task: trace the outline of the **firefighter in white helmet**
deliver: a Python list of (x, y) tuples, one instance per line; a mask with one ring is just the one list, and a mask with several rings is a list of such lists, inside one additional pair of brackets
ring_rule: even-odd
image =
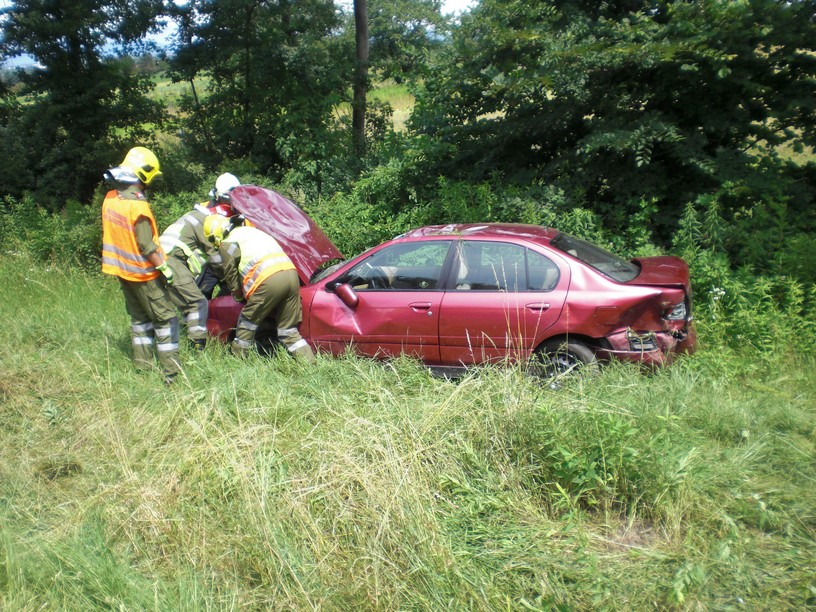
[(114, 188), (108, 192), (102, 206), (103, 247), (102, 252), (102, 272), (118, 277), (124, 297), (126, 309), (131, 318), (132, 358), (138, 369), (153, 367), (154, 347), (167, 384), (171, 383), (180, 371), (178, 336), (178, 320), (167, 290), (167, 283), (172, 282), (173, 275), (159, 242), (155, 219), (144, 192), (146, 187), (161, 175), (159, 160), (151, 151), (143, 147), (134, 147), (129, 151), (121, 164), (108, 170), (104, 175)]
[[(207, 210), (209, 214), (217, 214), (227, 217), (232, 217), (238, 214), (233, 208), (231, 195), (233, 190), (242, 184), (236, 176), (230, 173), (222, 173), (216, 180), (214, 188), (209, 191), (210, 200), (195, 207), (200, 210)], [(212, 298), (220, 282), (220, 276), (217, 254), (213, 254), (209, 265), (205, 265), (202, 272), (197, 278), (198, 285), (203, 295), (208, 299)], [(245, 219), (244, 224), (251, 225)]]
[[(210, 192), (211, 201), (216, 203), (219, 206), (231, 206), (231, 193), (233, 189), (241, 185), (239, 179), (231, 173), (223, 173), (216, 180), (214, 188)], [(231, 208), (225, 216), (232, 216)], [(222, 211), (215, 211), (221, 213)]]
[(161, 245), (168, 256), (168, 264), (173, 271), (174, 279), (169, 289), (171, 299), (183, 315), (189, 341), (194, 349), (201, 350), (205, 349), (207, 334), (206, 325), (208, 314), (208, 301), (220, 277), (220, 256), (216, 247), (205, 238), (203, 231), (204, 221), (211, 213), (230, 217), (233, 213), (230, 201), (230, 192), (241, 183), (234, 175), (226, 173), (219, 176), (210, 195), (212, 200), (200, 203), (165, 229), (160, 238)]
[(205, 220), (204, 233), (208, 240), (218, 247), (222, 258), (224, 280), (238, 301), (247, 300), (237, 323), (235, 336), (231, 348), (233, 353), (240, 356), (246, 355), (254, 346), (255, 335), (260, 325), (269, 315), (276, 321), (278, 338), (292, 355), (311, 361), (315, 357), (309, 345), (299, 334), (298, 326), (302, 318), (302, 309), (299, 291), (299, 279), (294, 265), (275, 239), (255, 227), (235, 226), (227, 217), (212, 215)]

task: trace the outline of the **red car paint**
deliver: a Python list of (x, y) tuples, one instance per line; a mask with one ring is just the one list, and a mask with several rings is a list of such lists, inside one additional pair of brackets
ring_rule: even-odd
[[(276, 237), (296, 264), (302, 283), (303, 320), (300, 333), (317, 350), (339, 355), (351, 347), (361, 354), (379, 358), (408, 353), (430, 365), (459, 367), (488, 362), (526, 360), (536, 350), (562, 340), (585, 344), (601, 359), (617, 359), (656, 365), (669, 363), (677, 352), (694, 352), (696, 339), (690, 315), (691, 299), (688, 266), (677, 257), (654, 257), (625, 262), (595, 247), (549, 228), (512, 224), (477, 224), (422, 227), (380, 245), (325, 272), (314, 275), (319, 266), (342, 256), (333, 244), (295, 204), (272, 191), (251, 185), (232, 191), (233, 206), (258, 227)], [(235, 325), (241, 306), (228, 296), (211, 300), (208, 328), (212, 335), (227, 336)], [(576, 250), (554, 247), (554, 243), (577, 244)], [(576, 253), (585, 246), (589, 265)], [(602, 271), (604, 265), (620, 267), (620, 271)]]

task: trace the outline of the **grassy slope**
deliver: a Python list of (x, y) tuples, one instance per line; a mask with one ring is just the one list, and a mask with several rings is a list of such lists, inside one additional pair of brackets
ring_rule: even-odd
[(383, 365), (365, 360), (322, 358), (311, 368), (284, 357), (237, 362), (216, 345), (198, 357), (185, 353), (185, 379), (173, 389), (163, 389), (158, 373), (136, 374), (129, 361), (126, 314), (115, 281), (32, 265), (24, 256), (2, 254), (0, 272), (10, 289), (0, 304), (0, 404), (0, 609), (131, 609), (272, 608), (487, 609), (560, 606), (578, 609), (667, 607), (789, 609), (816, 604), (814, 521), (815, 363), (797, 354), (741, 355), (704, 346), (699, 354), (651, 377), (626, 367), (606, 368), (601, 377), (556, 391), (540, 388), (513, 370), (486, 371), (455, 383), (433, 378), (408, 360)]

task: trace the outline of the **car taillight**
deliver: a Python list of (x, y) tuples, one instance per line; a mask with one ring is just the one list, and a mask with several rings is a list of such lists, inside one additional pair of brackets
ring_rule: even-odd
[(664, 314), (664, 318), (672, 321), (685, 320), (687, 317), (687, 311), (686, 304), (684, 301), (677, 304)]

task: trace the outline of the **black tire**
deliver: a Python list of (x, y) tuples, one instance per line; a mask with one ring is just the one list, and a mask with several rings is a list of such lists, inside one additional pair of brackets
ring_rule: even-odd
[(533, 357), (532, 371), (538, 377), (548, 380), (557, 380), (567, 376), (575, 375), (584, 376), (591, 376), (599, 373), (599, 364), (594, 352), (588, 345), (576, 340), (563, 340), (555, 342), (546, 343), (537, 349)]

